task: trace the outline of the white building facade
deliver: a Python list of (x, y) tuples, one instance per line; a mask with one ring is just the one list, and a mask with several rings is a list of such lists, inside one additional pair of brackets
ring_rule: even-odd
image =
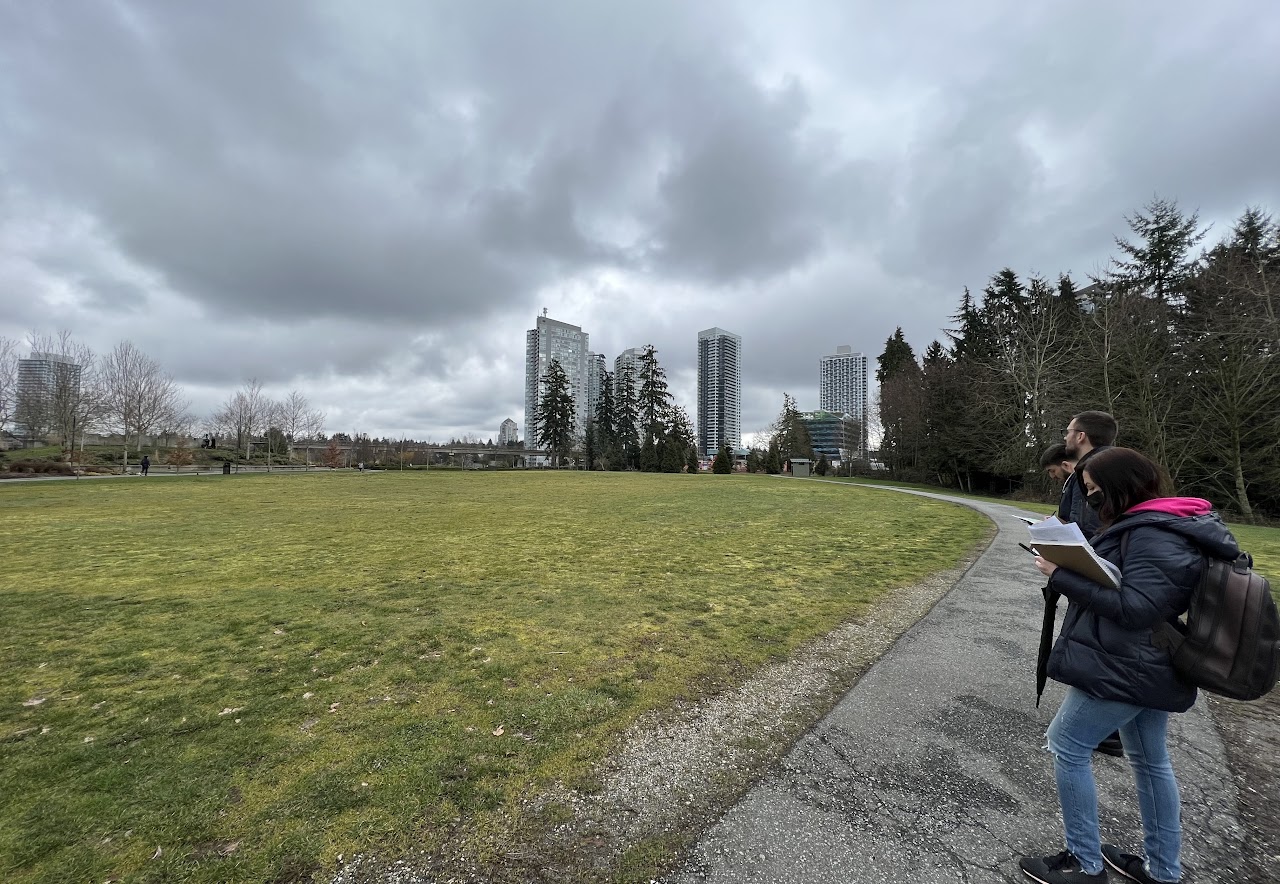
[(606, 357), (602, 354), (594, 353), (587, 353), (587, 410), (586, 417), (587, 421), (594, 421), (598, 410), (607, 369)]
[(499, 430), (497, 444), (501, 447), (505, 447), (518, 441), (518, 427), (515, 421), (508, 418), (501, 423)]
[(741, 363), (742, 341), (740, 336), (717, 327), (698, 332), (698, 371), (697, 426), (699, 453), (712, 458), (725, 444), (735, 450), (741, 447)]
[(58, 354), (33, 351), (28, 359), (18, 359), (14, 411), (14, 434), (31, 443), (44, 438), (52, 431), (56, 422), (55, 413), (59, 403), (71, 403), (79, 399), (83, 367)]
[(542, 381), (553, 359), (558, 360), (568, 379), (575, 406), (575, 437), (580, 440), (584, 436), (588, 406), (588, 367), (589, 335), (579, 327), (548, 318), (545, 314), (537, 318), (535, 328), (528, 331), (526, 337), (525, 448), (537, 448), (535, 412), (542, 392)]
[(865, 354), (853, 352), (849, 345), (839, 345), (834, 355), (825, 356), (820, 359), (820, 379), (819, 402), (820, 410), (840, 415), (848, 414), (861, 425), (861, 438), (858, 444), (857, 456), (865, 456), (867, 445), (868, 360)]

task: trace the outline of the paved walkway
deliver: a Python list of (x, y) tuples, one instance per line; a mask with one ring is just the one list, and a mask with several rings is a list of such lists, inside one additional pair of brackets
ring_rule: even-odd
[[(1020, 855), (1056, 853), (1063, 845), (1050, 757), (1043, 750), (1044, 732), (1060, 701), (1062, 689), (1052, 681), (1039, 708), (1035, 708), (1033, 671), (1042, 608), (1040, 576), (1016, 541), (1027, 536), (1014, 507), (919, 492), (903, 492), (950, 500), (986, 513), (999, 527), (999, 536), (957, 585), (878, 662), (810, 733), (697, 843), (684, 867), (664, 880), (668, 884), (763, 882), (782, 884), (973, 882), (1026, 882), (1015, 864)], [(1246, 880), (1233, 872), (1242, 838), (1231, 777), (1226, 767), (1221, 740), (1202, 699), (1188, 714), (1173, 717), (1170, 740), (1182, 789), (1185, 881), (1201, 884)], [(1141, 830), (1131, 772), (1124, 760), (1100, 757), (1095, 761), (1104, 838), (1133, 851), (1141, 844)]]

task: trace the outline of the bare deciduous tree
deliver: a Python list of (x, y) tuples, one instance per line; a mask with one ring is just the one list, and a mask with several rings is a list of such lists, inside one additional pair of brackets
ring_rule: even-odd
[(26, 426), (29, 437), (56, 435), (67, 453), (90, 425), (101, 418), (104, 394), (95, 354), (89, 347), (75, 340), (67, 329), (52, 336), (32, 332), (27, 337), (33, 355), (45, 359), (46, 365), (29, 380), (31, 388), (23, 391), (15, 410), (15, 419)]
[(185, 413), (189, 403), (181, 398), (181, 389), (170, 375), (153, 359), (127, 340), (118, 344), (102, 362), (102, 377), (106, 394), (105, 408), (107, 421), (111, 428), (121, 432), (125, 442), (126, 460), (131, 436), (136, 452), (141, 453), (142, 437), (160, 429), (169, 429)]
[(221, 406), (211, 416), (211, 424), (221, 430), (224, 435), (235, 436), (235, 448), (244, 449), (248, 457), (248, 447), (254, 436), (266, 430), (274, 405), (262, 392), (262, 384), (257, 378), (251, 378)]
[[(16, 396), (18, 345), (16, 340), (0, 336), (0, 435), (13, 420)], [(5, 447), (0, 439), (0, 448)]]
[(324, 432), (325, 416), (323, 412), (311, 408), (307, 397), (295, 389), (289, 393), (287, 397), (278, 404), (274, 422), (279, 428), (291, 446), (293, 442), (313, 439)]

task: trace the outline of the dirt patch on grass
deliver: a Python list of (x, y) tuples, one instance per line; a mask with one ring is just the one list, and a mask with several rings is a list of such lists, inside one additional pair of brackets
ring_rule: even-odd
[(641, 719), (624, 735), (620, 747), (581, 783), (560, 786), (523, 802), (500, 832), (457, 831), (454, 856), (409, 856), (389, 863), (365, 856), (347, 857), (333, 884), (364, 884), (368, 882), (646, 882), (670, 870), (695, 837), (737, 800), (821, 718), (879, 658), (953, 586), (987, 546), (993, 534), (958, 567), (887, 595), (864, 615), (802, 648), (788, 660), (768, 666), (738, 687)]
[(1237, 791), (1239, 819), (1245, 831), (1244, 856), (1241, 865), (1242, 881), (1280, 881), (1280, 767), (1276, 764), (1280, 755), (1280, 689), (1259, 700), (1248, 703), (1210, 696), (1209, 705), (1222, 737)]

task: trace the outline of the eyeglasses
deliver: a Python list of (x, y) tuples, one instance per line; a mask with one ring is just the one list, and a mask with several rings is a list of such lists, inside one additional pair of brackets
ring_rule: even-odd
[(1083, 432), (1083, 430), (1078, 429), (1074, 429), (1070, 427), (1066, 427), (1063, 432), (1064, 436), (1069, 436), (1073, 434)]

